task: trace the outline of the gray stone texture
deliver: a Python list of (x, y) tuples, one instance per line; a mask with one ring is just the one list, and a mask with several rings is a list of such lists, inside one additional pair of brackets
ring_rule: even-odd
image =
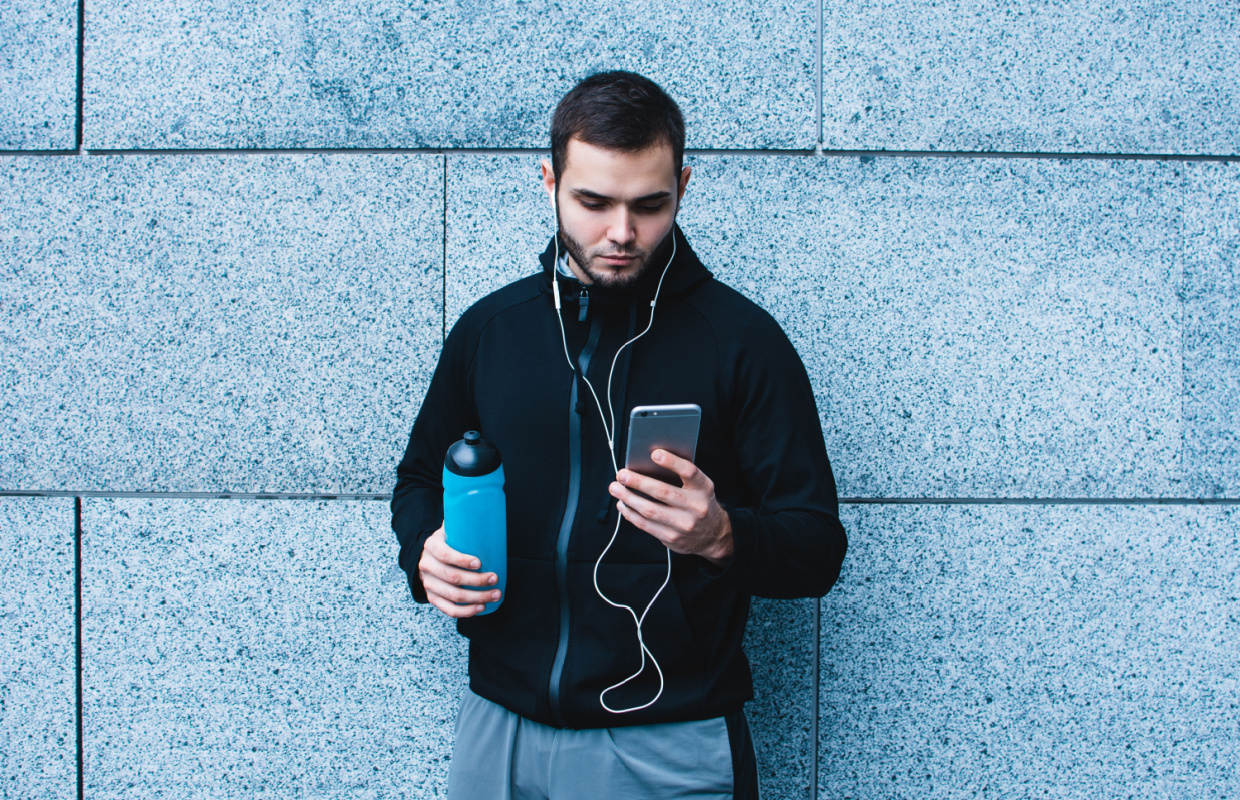
[[(782, 324), (808, 367), (842, 496), (860, 497), (1160, 496), (1181, 493), (1181, 310), (1183, 165), (1149, 161), (1126, 161), (696, 156), (687, 161), (695, 169), (679, 219), (708, 269), (770, 311)], [(446, 314), (449, 326), (470, 303), (510, 280), (532, 273), (554, 227), (554, 215), (537, 179), (538, 156), (457, 156), (449, 157)]]
[(35, 2), (31, 0), (9, 0), (0, 16), (0, 150), (72, 150), (75, 146), (77, 75), (77, 3), (70, 0)]
[(391, 579), (398, 549), (387, 503), (379, 501), (269, 501), (161, 499), (86, 499), (83, 523), (83, 704), (86, 795), (93, 798), (320, 797), (443, 797), (457, 704), (464, 682), (464, 645), (445, 616), (412, 601), (402, 573)]
[(683, 106), (692, 147), (813, 148), (816, 137), (816, 7), (812, 0), (679, 3), (640, 0), (620, 6), (595, 0), (437, 3), (430, 0), (272, 4), (213, 2), (194, 5), (169, 1), (141, 4), (105, 0), (88, 6), (85, 85), (86, 135), (89, 148), (384, 147), (545, 147), (553, 103), (579, 79), (601, 69), (636, 69), (661, 84)]
[(540, 161), (551, 158), (549, 152), (539, 155), (455, 155), (447, 157), (446, 184), (446, 281), (444, 299), (446, 329), (450, 330), (462, 313), (477, 300), (515, 280), (542, 271), (538, 256), (550, 241), (556, 225), (555, 213), (543, 186), (539, 170)]
[(775, 600), (754, 597), (744, 645), (752, 667), (755, 699), (745, 707), (755, 744), (762, 796), (766, 800), (804, 800), (811, 796), (810, 764), (813, 745), (812, 736), (814, 691), (813, 670), (815, 635), (815, 599)]
[(852, 540), (844, 576), (822, 605), (819, 797), (952, 798), (1054, 797), (1227, 798), (1240, 794), (1236, 721), (1240, 701), (1235, 644), (1240, 635), (1240, 506), (1152, 506), (870, 505), (846, 507), (844, 518)]
[(72, 498), (30, 498), (4, 497), (0, 499), (0, 554), (5, 568), (0, 571), (0, 787), (0, 797), (39, 799), (76, 797), (74, 504)]
[(442, 341), (442, 157), (388, 155), (202, 155), (0, 159), (0, 355), (6, 363), (0, 386), (0, 489), (327, 492), (390, 493), (399, 459)]
[(1133, 153), (1237, 154), (1240, 146), (1240, 5), (1234, 0), (1145, 1), (1127, 5), (1095, 0), (1074, 3), (1036, 2), (917, 4), (867, 0), (824, 3), (823, 147), (829, 149)]
[(1190, 188), (1185, 205), (1185, 230), (1186, 252), (1184, 286), (1185, 460), (1192, 496), (1240, 498), (1240, 171), (1235, 163), (1192, 163), (1184, 166)]

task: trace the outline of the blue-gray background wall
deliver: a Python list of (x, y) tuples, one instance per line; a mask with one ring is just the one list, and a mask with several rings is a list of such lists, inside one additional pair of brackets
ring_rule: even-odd
[(1240, 6), (1238, 2), (857, 2), (492, 0), (277, 3), (9, 0), (0, 26), (0, 550), (0, 794), (6, 797), (442, 797), (465, 652), (447, 621), (407, 597), (385, 500), (446, 329), (476, 297), (532, 270), (553, 223), (536, 178), (553, 102), (580, 77), (604, 67), (645, 71), (683, 104), (694, 170), (681, 223), (710, 269), (778, 317), (808, 365), (839, 486), (851, 547), (839, 585), (823, 601), (758, 602), (748, 635), (759, 695), (752, 705), (766, 798), (1226, 797), (1240, 795), (1240, 675), (1240, 354)]

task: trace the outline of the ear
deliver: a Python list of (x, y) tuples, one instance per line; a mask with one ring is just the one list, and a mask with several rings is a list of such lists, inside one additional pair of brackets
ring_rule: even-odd
[(682, 169), (679, 180), (677, 194), (678, 202), (682, 199), (688, 184), (692, 171), (690, 166), (686, 165)]
[(557, 205), (555, 201), (556, 181), (553, 168), (551, 162), (546, 159), (542, 159), (540, 168), (542, 180), (550, 202), (553, 208)]

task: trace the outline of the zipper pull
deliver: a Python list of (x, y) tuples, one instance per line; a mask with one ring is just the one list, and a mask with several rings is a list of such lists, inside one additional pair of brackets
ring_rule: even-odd
[(589, 299), (588, 290), (583, 286), (580, 293), (579, 300), (579, 314), (578, 321), (582, 322), (586, 321), (588, 315)]

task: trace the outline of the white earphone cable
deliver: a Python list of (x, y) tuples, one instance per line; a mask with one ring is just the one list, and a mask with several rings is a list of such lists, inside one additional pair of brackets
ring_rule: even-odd
[[(660, 665), (643, 640), (642, 626), (649, 611), (670, 581), (671, 569), (671, 551), (666, 547), (667, 567), (665, 579), (639, 616), (632, 606), (614, 601), (603, 592), (598, 583), (598, 571), (602, 561), (616, 540), (622, 517), (618, 514), (613, 534), (595, 562), (593, 573), (594, 588), (599, 597), (612, 606), (628, 611), (635, 623), (641, 658), (639, 669), (627, 678), (604, 689), (599, 696), (600, 703), (608, 712), (617, 714), (635, 711), (649, 707), (661, 697), (665, 682)], [(620, 346), (613, 358), (607, 381), (608, 415), (604, 418), (601, 403), (593, 386), (586, 375), (581, 374), (593, 397), (603, 423), (614, 472), (619, 471), (615, 447), (616, 424), (611, 395), (611, 389), (615, 366), (622, 351), (647, 333), (653, 324), (654, 311), (662, 284), (676, 253), (676, 236), (672, 230), (672, 253), (660, 277), (651, 305), (651, 313), (646, 329)], [(611, 691), (625, 685), (644, 672), (647, 655), (656, 669), (659, 679), (659, 689), (653, 698), (644, 704), (628, 708), (614, 709), (607, 704), (605, 697)], [(560, 328), (565, 355), (571, 369), (576, 373), (577, 369), (569, 354), (561, 311), (561, 304), (555, 266), (559, 261), (558, 230), (555, 237), (555, 259), (553, 263), (552, 280), (556, 313)]]

